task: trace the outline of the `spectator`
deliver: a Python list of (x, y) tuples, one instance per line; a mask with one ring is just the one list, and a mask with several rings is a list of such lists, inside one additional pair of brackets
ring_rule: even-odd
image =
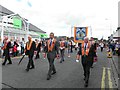
[(24, 46), (25, 42), (23, 37), (22, 40), (20, 44), (21, 44), (21, 56), (24, 52)]
[(19, 46), (17, 42), (15, 41), (14, 40), (13, 51), (13, 55), (14, 57), (18, 55), (18, 49), (17, 49)]
[(113, 40), (112, 44), (112, 48), (111, 46), (112, 50), (113, 55), (115, 55), (115, 44)]
[(102, 41), (100, 44), (101, 52), (102, 52), (104, 47), (104, 43)]

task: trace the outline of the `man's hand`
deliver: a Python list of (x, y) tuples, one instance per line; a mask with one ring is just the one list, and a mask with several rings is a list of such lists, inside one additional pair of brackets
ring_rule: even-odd
[(76, 58), (78, 61), (80, 59), (80, 55), (77, 55)]
[(34, 51), (35, 56), (37, 53), (37, 51)]
[(59, 54), (57, 54), (57, 59), (59, 59)]
[(46, 57), (46, 53), (43, 53), (44, 60)]

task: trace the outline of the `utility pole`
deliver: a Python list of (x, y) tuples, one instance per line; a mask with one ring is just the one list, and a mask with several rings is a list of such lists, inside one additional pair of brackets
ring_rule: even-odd
[(72, 30), (73, 26), (71, 26), (71, 39), (72, 37)]

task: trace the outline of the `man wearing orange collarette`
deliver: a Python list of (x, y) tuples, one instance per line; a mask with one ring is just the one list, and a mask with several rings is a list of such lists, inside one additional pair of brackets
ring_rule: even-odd
[(11, 58), (10, 57), (10, 53), (9, 53), (12, 47), (11, 48), (11, 43), (12, 42), (8, 41), (8, 37), (5, 37), (4, 42), (4, 47), (3, 45), (2, 50), (4, 50), (5, 59), (3, 63), (2, 62), (3, 67), (6, 63), (8, 59), (9, 63), (7, 64), (12, 64)]
[(29, 69), (34, 69), (35, 68), (33, 58), (36, 48), (36, 45), (34, 41), (32, 41), (32, 37), (30, 36), (28, 36), (28, 42), (26, 44), (25, 51), (25, 55), (28, 55), (29, 60), (28, 63), (26, 70), (28, 73)]
[(50, 33), (50, 38), (47, 42), (47, 44), (45, 48), (44, 47), (44, 52), (45, 52), (44, 55), (46, 55), (45, 53), (47, 53), (48, 63), (49, 61), (49, 68), (47, 76), (47, 80), (50, 80), (51, 79), (51, 75), (52, 75), (56, 74), (56, 70), (54, 65), (54, 61), (56, 57), (59, 58), (59, 45), (57, 41), (54, 37), (54, 33)]
[(81, 62), (83, 67), (84, 75), (85, 84), (83, 85), (86, 87), (88, 87), (90, 73), (90, 69), (93, 61), (93, 57), (94, 49), (95, 48), (91, 47), (88, 37), (85, 37), (83, 42), (82, 43), (81, 48), (78, 52), (77, 56), (77, 60), (76, 60), (77, 62), (80, 58), (81, 55)]

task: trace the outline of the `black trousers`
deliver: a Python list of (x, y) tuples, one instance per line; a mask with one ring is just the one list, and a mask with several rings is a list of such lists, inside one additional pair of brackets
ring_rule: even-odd
[(24, 47), (21, 47), (21, 54), (25, 53), (24, 52)]
[(103, 51), (103, 47), (101, 47), (101, 53)]
[(64, 61), (64, 54), (65, 50), (63, 48), (61, 51), (60, 49), (61, 57), (61, 62)]
[(39, 53), (41, 52), (39, 51), (38, 51), (35, 58), (36, 59), (40, 58)]
[(89, 59), (88, 56), (82, 56), (82, 64), (84, 72), (85, 82), (88, 83), (89, 79), (90, 72), (90, 68), (92, 63)]
[(73, 51), (73, 46), (71, 46), (71, 54)]
[(29, 61), (27, 67), (27, 69), (30, 69), (30, 67), (34, 68), (35, 66), (34, 67), (33, 55), (28, 55)]
[(11, 65), (12, 63), (9, 53), (8, 55), (5, 55), (5, 59), (3, 63), (3, 65), (5, 65), (7, 61), (8, 60)]
[(50, 77), (52, 72), (56, 72), (56, 70), (54, 64), (54, 59), (52, 59), (48, 58), (49, 63), (49, 67), (48, 74)]

